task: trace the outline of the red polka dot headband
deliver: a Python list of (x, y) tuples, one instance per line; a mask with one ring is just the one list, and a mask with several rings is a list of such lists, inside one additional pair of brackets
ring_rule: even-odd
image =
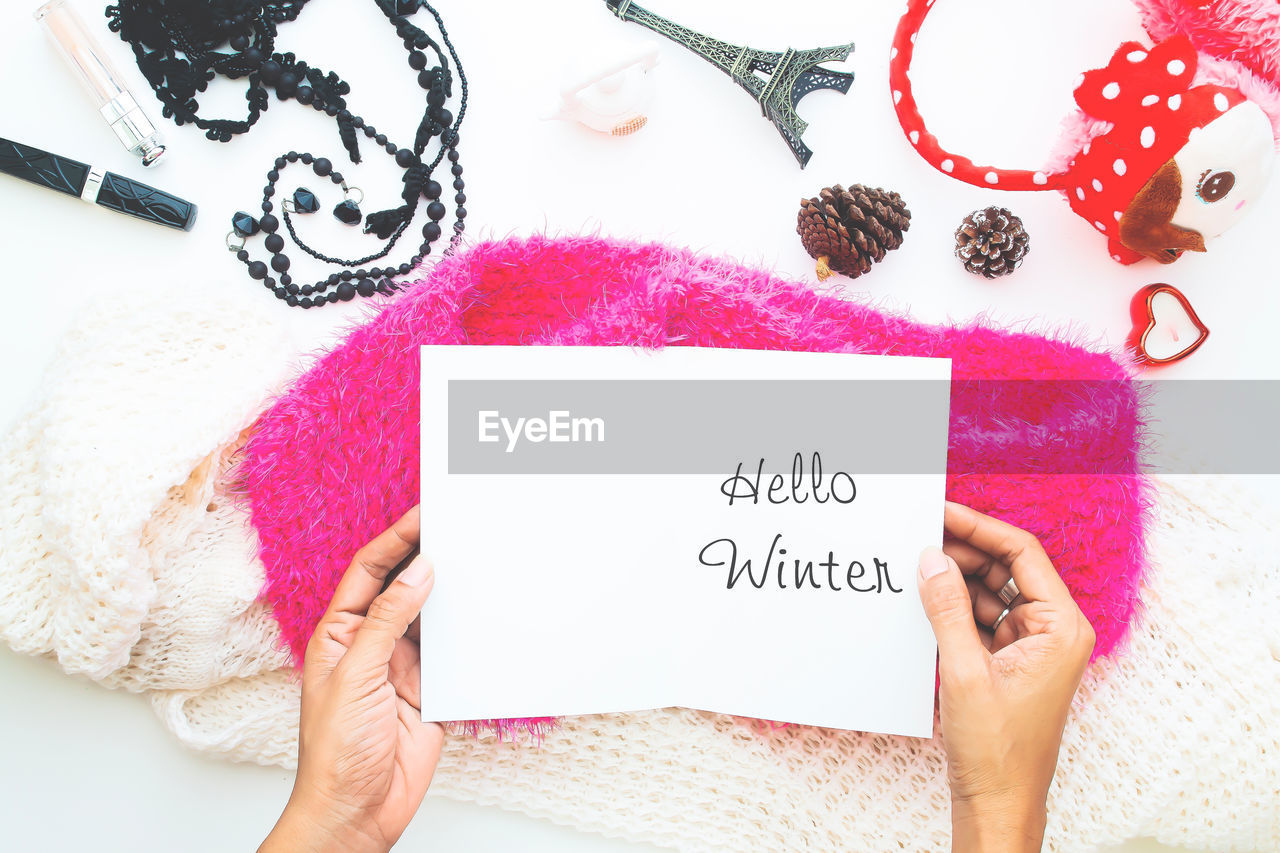
[[(1113, 259), (1129, 264), (1148, 256), (1169, 263), (1187, 249), (1203, 251), (1201, 234), (1169, 226), (1170, 199), (1161, 199), (1157, 177), (1196, 132), (1246, 99), (1238, 90), (1212, 85), (1192, 86), (1199, 57), (1189, 39), (1180, 35), (1148, 48), (1134, 41), (1120, 45), (1105, 68), (1085, 72), (1074, 93), (1077, 104), (1088, 116), (1110, 123), (1110, 129), (1088, 141), (1062, 171), (1011, 170), (979, 165), (945, 149), (926, 128), (912, 93), (909, 73), (917, 34), (934, 0), (911, 0), (896, 32), (891, 59), (890, 84), (897, 114), (911, 144), (934, 167), (955, 178), (984, 188), (1027, 191), (1058, 190), (1064, 193), (1072, 209), (1107, 238)], [(1210, 176), (1190, 175), (1181, 180), (1203, 179)]]

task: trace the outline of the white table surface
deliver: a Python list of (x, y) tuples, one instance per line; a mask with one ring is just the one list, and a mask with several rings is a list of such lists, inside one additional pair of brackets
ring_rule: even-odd
[[(1280, 220), (1280, 191), (1273, 189), (1244, 224), (1170, 268), (1147, 263), (1125, 268), (1109, 260), (1102, 240), (1055, 194), (1003, 194), (964, 185), (935, 173), (910, 149), (896, 123), (887, 92), (887, 55), (900, 4), (876, 1), (650, 0), (648, 8), (720, 37), (762, 48), (811, 47), (854, 40), (856, 82), (848, 96), (819, 91), (801, 105), (814, 157), (804, 172), (749, 98), (714, 68), (664, 41), (650, 126), (629, 139), (613, 139), (538, 117), (553, 100), (564, 70), (586, 52), (629, 48), (651, 36), (610, 16), (600, 0), (546, 0), (542, 2), (438, 0), (471, 80), (472, 100), (462, 133), (471, 237), (588, 231), (681, 244), (810, 277), (813, 267), (794, 233), (797, 201), (832, 183), (882, 185), (902, 192), (914, 214), (905, 245), (865, 277), (843, 283), (850, 294), (931, 321), (987, 316), (1119, 348), (1129, 329), (1129, 297), (1144, 284), (1163, 280), (1183, 289), (1214, 334), (1201, 350), (1162, 375), (1181, 378), (1277, 378), (1273, 341), (1280, 296), (1268, 251)], [(76, 309), (99, 296), (127, 299), (131, 287), (163, 291), (177, 303), (201, 291), (244, 306), (274, 301), (223, 248), (232, 212), (253, 211), (273, 156), (293, 148), (330, 156), (351, 182), (368, 190), (365, 212), (392, 205), (389, 160), (367, 143), (365, 166), (345, 164), (332, 122), (296, 104), (275, 102), (252, 134), (222, 146), (163, 120), (127, 50), (99, 21), (103, 3), (75, 0), (167, 138), (169, 162), (149, 173), (115, 142), (48, 45), (24, 2), (0, 4), (0, 75), (6, 95), (0, 134), (154, 183), (201, 205), (200, 220), (188, 235), (146, 225), (8, 178), (0, 178), (0, 241), (6, 264), (5, 310), (0, 315), (0, 427), (10, 424), (38, 392), (41, 371)], [(287, 795), (292, 775), (282, 770), (219, 763), (188, 752), (162, 730), (143, 700), (63, 676), (51, 663), (0, 652), (1, 823), (8, 850), (121, 850), (250, 848), (266, 831)], [(1120, 40), (1139, 36), (1136, 11), (1116, 0), (1047, 4), (989, 0), (946, 0), (933, 14), (920, 38), (914, 80), (926, 120), (951, 149), (1000, 166), (1036, 167), (1051, 148), (1077, 72), (1104, 63)], [(411, 138), (423, 96), (388, 24), (368, 0), (314, 0), (277, 43), (352, 83), (351, 107), (398, 140)], [(401, 845), (403, 849), (608, 851), (639, 848), (500, 811), (431, 799)], [(991, 203), (1007, 205), (1024, 218), (1034, 247), (1018, 274), (994, 283), (965, 274), (951, 253), (952, 231), (967, 212)], [(353, 303), (304, 312), (270, 304), (283, 317), (296, 352), (313, 352), (359, 314)], [(320, 243), (359, 252), (360, 241), (324, 213), (306, 223)], [(241, 115), (243, 90), (221, 79), (206, 96), (206, 114)], [(297, 168), (282, 181), (282, 196), (302, 182), (321, 192), (325, 211), (337, 201), (327, 182), (303, 181)], [(297, 280), (322, 274), (293, 251)]]

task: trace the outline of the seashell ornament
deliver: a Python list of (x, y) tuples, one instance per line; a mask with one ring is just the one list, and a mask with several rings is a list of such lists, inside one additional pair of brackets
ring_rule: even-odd
[(653, 97), (653, 84), (649, 72), (658, 64), (659, 52), (657, 45), (649, 44), (598, 70), (579, 78), (562, 88), (559, 108), (545, 118), (576, 121), (596, 131), (613, 136), (627, 136), (643, 128), (648, 122), (648, 109)]

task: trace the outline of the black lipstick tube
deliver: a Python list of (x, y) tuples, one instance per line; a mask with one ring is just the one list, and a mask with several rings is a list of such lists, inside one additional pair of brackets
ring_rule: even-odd
[(186, 231), (192, 229), (197, 213), (197, 205), (137, 181), (90, 165), (0, 137), (0, 171), (59, 192), (78, 197), (85, 201), (150, 222)]

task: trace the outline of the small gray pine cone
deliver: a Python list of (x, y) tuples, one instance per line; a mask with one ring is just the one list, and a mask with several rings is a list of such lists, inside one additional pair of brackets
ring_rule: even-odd
[(903, 233), (909, 229), (911, 213), (898, 193), (878, 188), (872, 189), (856, 184), (847, 189), (838, 184), (821, 191), (819, 197), (802, 200), (798, 217), (797, 230), (808, 253), (818, 261), (817, 273), (820, 280), (826, 280), (834, 271), (855, 278), (869, 271), (873, 263), (882, 260), (888, 251), (898, 248), (903, 240)]
[(963, 261), (966, 271), (991, 279), (1012, 273), (1020, 264), (1029, 250), (1030, 239), (1021, 219), (1006, 208), (991, 206), (968, 215), (955, 233), (956, 242), (955, 255)]

